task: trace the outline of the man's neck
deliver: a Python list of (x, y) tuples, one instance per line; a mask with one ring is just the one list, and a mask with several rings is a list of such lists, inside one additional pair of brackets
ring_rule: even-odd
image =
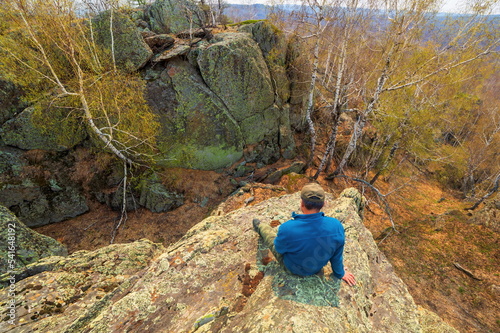
[(306, 209), (308, 208), (303, 207), (301, 210), (303, 214), (313, 214), (318, 213), (321, 211), (319, 210), (315, 210), (317, 209), (311, 210)]

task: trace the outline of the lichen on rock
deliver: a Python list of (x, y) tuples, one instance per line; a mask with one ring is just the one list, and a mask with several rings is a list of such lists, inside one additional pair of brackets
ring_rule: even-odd
[[(293, 282), (283, 276), (283, 271), (272, 262), (263, 268), (259, 258), (258, 237), (252, 226), (252, 218), (259, 218), (264, 224), (273, 221), (284, 222), (290, 218), (291, 211), (298, 209), (299, 193), (272, 198), (263, 202), (221, 215), (210, 216), (191, 229), (182, 239), (163, 251), (145, 242), (139, 244), (143, 249), (136, 248), (138, 243), (115, 245), (92, 252), (75, 253), (60, 266), (17, 282), (29, 292), (38, 288), (37, 309), (41, 309), (40, 301), (52, 295), (64, 300), (64, 313), (49, 312), (32, 320), (25, 314), (22, 329), (28, 331), (69, 331), (73, 330), (103, 332), (149, 331), (190, 332), (283, 332), (289, 330), (301, 332), (430, 332), (437, 327), (444, 332), (457, 332), (431, 313), (419, 310), (401, 279), (395, 275), (391, 265), (377, 247), (369, 231), (365, 228), (359, 214), (365, 202), (357, 190), (348, 189), (336, 201), (329, 193), (327, 214), (339, 217), (346, 230), (345, 264), (356, 276), (357, 284), (354, 288), (341, 283), (338, 290), (332, 290), (338, 296), (338, 304), (315, 304), (316, 294), (324, 284), (327, 275), (314, 277), (304, 283), (297, 279)], [(299, 294), (305, 291), (309, 287), (312, 297), (288, 298), (283, 294), (291, 290)], [(130, 264), (126, 270), (117, 271), (116, 263), (124, 258)], [(33, 294), (19, 293), (20, 304), (30, 304), (22, 299)], [(139, 259), (136, 254), (141, 251), (147, 253)], [(139, 264), (134, 271), (133, 263), (136, 259)], [(136, 255), (128, 255), (132, 249)]]
[[(92, 23), (96, 32), (96, 40), (99, 46), (106, 48), (110, 52), (114, 51), (117, 65), (129, 72), (133, 72), (141, 68), (150, 60), (153, 55), (152, 51), (140, 34), (136, 26), (128, 16), (118, 11), (112, 12), (108, 10), (100, 13), (92, 19)], [(111, 38), (110, 27), (112, 23), (113, 38)], [(110, 20), (112, 14), (114, 17)]]
[[(26, 332), (37, 330), (41, 332), (58, 332), (62, 329), (76, 332), (87, 326), (104, 308), (112, 304), (111, 297), (119, 292), (126, 290), (137, 282), (143, 269), (164, 249), (160, 244), (155, 244), (147, 240), (141, 240), (129, 244), (113, 245), (91, 252), (87, 251), (78, 251), (67, 257), (48, 257), (25, 267), (16, 276), (16, 321), (18, 325), (14, 327), (5, 321), (0, 322), (0, 331)], [(1, 300), (7, 300), (8, 287), (0, 291)], [(0, 276), (0, 282), (6, 280), (9, 276)], [(126, 309), (130, 310), (129, 304)]]
[[(10, 211), (5, 207), (0, 205), (0, 256), (2, 259), (0, 263), (0, 272), (15, 271), (41, 259), (42, 258), (52, 256), (63, 256), (67, 255), (67, 251), (66, 247), (54, 239), (40, 234), (30, 229), (23, 223)], [(15, 256), (9, 256), (10, 252)], [(12, 261), (7, 260), (9, 257)]]
[[(258, 142), (264, 138), (266, 131), (259, 126), (255, 126), (256, 121), (267, 129), (272, 126), (277, 130), (277, 121), (271, 122), (278, 117), (271, 117), (274, 97), (270, 74), (261, 52), (256, 42), (244, 33), (221, 33), (214, 36), (210, 44), (200, 48), (197, 58), (197, 62), (204, 80), (210, 88), (224, 103), (233, 117), (243, 129), (243, 138), (252, 137), (247, 142)], [(245, 126), (247, 122), (253, 125)]]
[[(35, 107), (29, 107), (22, 111), (15, 117), (5, 122), (0, 129), (0, 135), (4, 143), (7, 145), (27, 150), (34, 149), (40, 149), (56, 151), (64, 151), (72, 148), (83, 141), (87, 135), (84, 131), (73, 128), (63, 128), (63, 126), (57, 126), (56, 121), (59, 120), (63, 122), (63, 117), (54, 121), (54, 127), (48, 128), (43, 128), (40, 124), (44, 120), (39, 116)], [(54, 136), (54, 130), (58, 134)], [(68, 133), (64, 133), (64, 130), (69, 131)]]

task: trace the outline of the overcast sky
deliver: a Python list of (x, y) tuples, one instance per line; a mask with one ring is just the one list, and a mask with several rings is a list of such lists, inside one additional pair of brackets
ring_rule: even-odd
[[(466, 2), (470, 2), (470, 0), (469, 1), (465, 0), (443, 0), (444, 5), (443, 6), (441, 10), (441, 12), (449, 12), (456, 13), (461, 12), (461, 10), (464, 6), (465, 1)], [(268, 3), (271, 1), (267, 0), (226, 0), (227, 3), (254, 4), (259, 3)], [(496, 7), (495, 13), (498, 14), (500, 13), (500, 7), (498, 4)], [(289, 1), (286, 2), (293, 2), (293, 0)]]

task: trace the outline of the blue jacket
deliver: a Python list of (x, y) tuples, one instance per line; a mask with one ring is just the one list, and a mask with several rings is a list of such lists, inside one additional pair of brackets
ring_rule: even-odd
[(274, 241), (275, 249), (278, 253), (282, 254), (285, 266), (294, 274), (305, 276), (311, 275), (316, 273), (330, 261), (335, 278), (342, 278), (345, 273), (343, 265), (343, 252), (345, 240), (345, 236), (344, 229), (340, 221), (334, 218), (326, 216), (321, 212), (313, 214), (300, 214), (292, 213), (292, 219), (284, 223), (279, 227), (277, 235)]

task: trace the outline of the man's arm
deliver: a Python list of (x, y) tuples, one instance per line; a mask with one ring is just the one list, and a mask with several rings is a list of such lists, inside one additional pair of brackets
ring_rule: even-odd
[(344, 280), (349, 286), (354, 286), (356, 283), (354, 275), (350, 272), (346, 270), (345, 269), (343, 265), (343, 255), (344, 245), (340, 246), (339, 246), (330, 260), (330, 261), (334, 275), (335, 276), (340, 279)]
[(330, 261), (332, 269), (334, 276), (341, 280), (345, 274), (345, 273), (343, 265), (343, 252), (344, 246), (343, 244), (338, 247), (333, 255), (330, 259)]

